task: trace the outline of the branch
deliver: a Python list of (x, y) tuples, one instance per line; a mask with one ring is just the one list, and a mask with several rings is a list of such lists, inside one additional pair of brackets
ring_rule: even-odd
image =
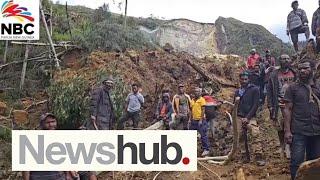
[[(33, 61), (40, 62), (45, 61), (49, 61), (51, 60), (46, 58), (48, 57), (41, 56), (43, 57), (38, 57), (27, 59), (27, 61)], [(10, 65), (23, 63), (23, 61), (14, 61), (9, 63), (1, 65), (0, 66), (0, 70), (5, 67)]]
[(153, 180), (157, 180), (156, 179), (162, 171), (158, 172), (154, 177)]
[[(13, 41), (10, 43), (20, 45), (26, 45), (41, 46), (51, 46), (50, 43), (41, 43), (25, 42), (21, 42)], [(53, 44), (54, 47), (79, 47), (75, 45), (65, 44)]]
[(212, 173), (217, 177), (218, 177), (219, 180), (221, 180), (220, 176), (218, 174), (207, 167), (200, 162), (198, 162), (199, 164), (200, 165), (210, 172)]
[(36, 106), (43, 104), (48, 102), (48, 100), (44, 100), (39, 102), (38, 102), (34, 104), (34, 103), (29, 106), (24, 110), (27, 111), (33, 107)]

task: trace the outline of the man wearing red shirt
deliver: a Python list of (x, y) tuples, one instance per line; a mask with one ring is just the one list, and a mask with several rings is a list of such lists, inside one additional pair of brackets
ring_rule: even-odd
[(252, 49), (250, 52), (250, 55), (247, 60), (247, 68), (249, 69), (253, 69), (257, 61), (260, 61), (261, 57), (260, 56), (256, 51), (256, 49)]

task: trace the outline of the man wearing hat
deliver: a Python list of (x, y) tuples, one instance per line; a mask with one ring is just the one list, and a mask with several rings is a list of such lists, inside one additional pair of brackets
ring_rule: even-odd
[(170, 123), (170, 129), (177, 129), (177, 127), (181, 124), (183, 125), (183, 129), (186, 130), (188, 129), (188, 123), (190, 118), (191, 110), (190, 111), (191, 105), (191, 99), (189, 95), (185, 93), (184, 85), (183, 84), (179, 84), (178, 87), (178, 94), (177, 94), (173, 97), (173, 101), (172, 103), (174, 115), (175, 116), (173, 121), (171, 122)]
[(87, 129), (94, 130), (109, 130), (113, 127), (115, 115), (114, 114), (114, 110), (112, 101), (110, 95), (110, 91), (112, 88), (114, 84), (113, 80), (110, 78), (104, 78), (101, 86), (97, 88), (91, 93), (90, 106), (90, 120), (87, 124)]
[(307, 16), (304, 10), (298, 8), (299, 4), (297, 0), (295, 0), (291, 3), (291, 7), (294, 9), (288, 14), (287, 19), (287, 34), (289, 37), (289, 33), (294, 46), (295, 51), (298, 52), (298, 34), (304, 33), (306, 37), (307, 41), (309, 39), (310, 33), (309, 29)]

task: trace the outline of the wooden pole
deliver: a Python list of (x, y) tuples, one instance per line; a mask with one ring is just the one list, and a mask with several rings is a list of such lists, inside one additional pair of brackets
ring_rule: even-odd
[(29, 54), (29, 45), (26, 45), (25, 56), (24, 58), (22, 71), (21, 76), (20, 86), (20, 90), (22, 90), (24, 85), (25, 79), (26, 70), (27, 66), (27, 61)]
[(67, 0), (66, 2), (66, 6), (65, 6), (67, 18), (68, 26), (69, 30), (70, 38), (73, 39), (71, 28), (70, 22), (69, 19), (68, 9)]
[(51, 4), (50, 15), (50, 34), (52, 37), (53, 33), (53, 21), (52, 23), (53, 15), (53, 9)]
[(7, 56), (8, 46), (8, 42), (10, 41), (6, 40), (5, 43), (5, 49), (4, 54), (3, 63), (5, 64), (7, 60)]
[(40, 10), (42, 19), (46, 32), (46, 33), (48, 37), (49, 42), (51, 47), (51, 49), (53, 53), (55, 62), (56, 62), (56, 66), (60, 71), (59, 58), (58, 60), (57, 55), (54, 47), (53, 42), (51, 38), (51, 37), (46, 21), (44, 13), (42, 6), (42, 4), (40, 1)]
[(128, 2), (129, 1), (125, 0), (125, 12), (124, 25), (125, 30), (126, 29), (127, 21), (127, 6)]

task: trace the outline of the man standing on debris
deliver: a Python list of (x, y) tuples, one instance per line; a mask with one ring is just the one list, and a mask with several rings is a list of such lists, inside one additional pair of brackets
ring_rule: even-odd
[[(249, 83), (249, 73), (245, 71), (239, 75), (240, 81), (240, 88), (235, 91), (234, 101), (238, 96), (240, 99), (238, 110), (238, 131), (241, 136), (240, 140), (245, 139), (245, 144), (247, 144), (246, 138), (248, 129), (250, 133), (252, 138), (252, 149), (254, 150), (255, 158), (258, 166), (264, 166), (265, 162), (263, 158), (262, 147), (261, 143), (262, 139), (261, 135), (257, 121), (255, 117), (259, 104), (259, 88), (254, 85)], [(250, 155), (248, 151), (248, 147), (246, 147), (246, 151), (245, 162), (250, 162)]]
[(188, 122), (190, 117), (190, 113), (191, 99), (189, 95), (185, 93), (184, 85), (183, 84), (179, 84), (178, 87), (178, 94), (176, 94), (173, 98), (172, 104), (173, 108), (174, 115), (175, 115), (174, 119), (170, 122), (169, 127), (170, 125), (170, 129), (177, 129), (180, 125), (181, 124), (183, 125), (183, 129), (186, 130), (188, 129)]
[(221, 105), (222, 103), (218, 101), (205, 90), (202, 93), (202, 95), (206, 102), (205, 109), (205, 116), (208, 123), (210, 123), (210, 127), (213, 137), (215, 134), (218, 123), (215, 119), (217, 115), (216, 110), (217, 112), (217, 106)]
[(306, 60), (298, 65), (298, 81), (290, 85), (286, 91), (284, 99), (285, 103), (284, 115), (285, 117), (285, 139), (287, 143), (291, 144), (291, 163), (290, 161), (291, 178), (294, 179), (297, 171), (301, 163), (303, 163), (306, 156), (306, 160), (311, 160), (316, 159), (320, 157), (320, 119), (319, 121), (320, 113), (319, 109), (320, 107), (320, 91), (319, 87), (314, 84), (313, 78), (315, 67), (314, 61), (310, 60)]
[(139, 92), (139, 88), (138, 84), (134, 83), (131, 87), (132, 87), (132, 92), (127, 96), (126, 101), (125, 112), (120, 120), (119, 124), (118, 125), (118, 129), (124, 129), (124, 123), (130, 119), (132, 119), (133, 123), (133, 128), (137, 130), (140, 119), (141, 108), (142, 108), (144, 103), (144, 99), (143, 95)]
[(251, 70), (252, 69), (253, 69), (255, 64), (259, 61), (260, 61), (261, 57), (260, 56), (256, 51), (256, 49), (252, 49), (250, 52), (250, 54), (247, 60), (247, 68)]
[(205, 99), (200, 95), (202, 95), (202, 91), (201, 88), (195, 88), (194, 94), (195, 98), (191, 100), (192, 119), (190, 123), (190, 130), (196, 130), (200, 133), (203, 152), (201, 156), (204, 156), (202, 157), (209, 155), (210, 151), (209, 147), (209, 143), (207, 131), (208, 127), (208, 123), (205, 116), (205, 107), (206, 103)]
[(169, 130), (169, 123), (171, 120), (171, 116), (173, 112), (172, 104), (171, 104), (170, 100), (170, 96), (168, 92), (164, 92), (163, 94), (162, 92), (162, 98), (160, 102), (158, 104), (156, 110), (155, 116), (157, 121), (163, 121), (163, 123), (167, 130), (168, 128)]
[[(289, 56), (285, 54), (280, 56), (280, 69), (274, 70), (270, 76), (267, 87), (267, 100), (268, 107), (270, 114), (270, 118), (272, 121), (274, 126), (278, 132), (279, 139), (281, 148), (281, 156), (285, 154), (287, 158), (290, 158), (290, 153), (289, 146), (284, 144), (284, 121), (283, 117), (284, 113), (283, 114), (284, 106), (284, 96), (285, 92), (289, 85), (295, 81), (296, 77), (294, 70), (291, 67), (291, 60)], [(279, 109), (282, 114), (280, 116)]]
[[(72, 172), (56, 171), (23, 171), (22, 174), (23, 180), (63, 180), (78, 179), (77, 173), (73, 171)], [(39, 126), (40, 130), (56, 130), (57, 128), (57, 120), (56, 116), (50, 113), (44, 113), (40, 118)], [(96, 176), (94, 172), (88, 172), (87, 175), (88, 179), (92, 180), (96, 180)]]
[(249, 83), (250, 83), (258, 87), (259, 87), (260, 96), (259, 101), (260, 107), (262, 107), (265, 101), (265, 92), (264, 94), (265, 84), (264, 80), (265, 78), (265, 71), (264, 64), (261, 62), (257, 61), (253, 68), (254, 69), (249, 70), (250, 75), (249, 78)]
[[(312, 34), (316, 37), (316, 41), (317, 47), (316, 45), (317, 53), (319, 53), (320, 51), (320, 8), (319, 6), (318, 9), (314, 12), (312, 20), (312, 24), (311, 26)], [(319, 5), (320, 7), (320, 0), (319, 1)]]
[(298, 52), (298, 35), (302, 33), (305, 33), (306, 38), (308, 41), (310, 34), (307, 16), (304, 10), (298, 8), (299, 5), (297, 0), (295, 0), (291, 3), (291, 7), (294, 9), (288, 14), (287, 19), (287, 34), (289, 37), (289, 33), (294, 46), (295, 51)]
[(97, 88), (91, 93), (90, 108), (90, 119), (92, 120), (87, 123), (87, 129), (92, 130), (109, 130), (113, 128), (115, 118), (113, 104), (110, 95), (110, 91), (112, 88), (114, 84), (113, 80), (110, 78), (104, 78), (101, 86)]

